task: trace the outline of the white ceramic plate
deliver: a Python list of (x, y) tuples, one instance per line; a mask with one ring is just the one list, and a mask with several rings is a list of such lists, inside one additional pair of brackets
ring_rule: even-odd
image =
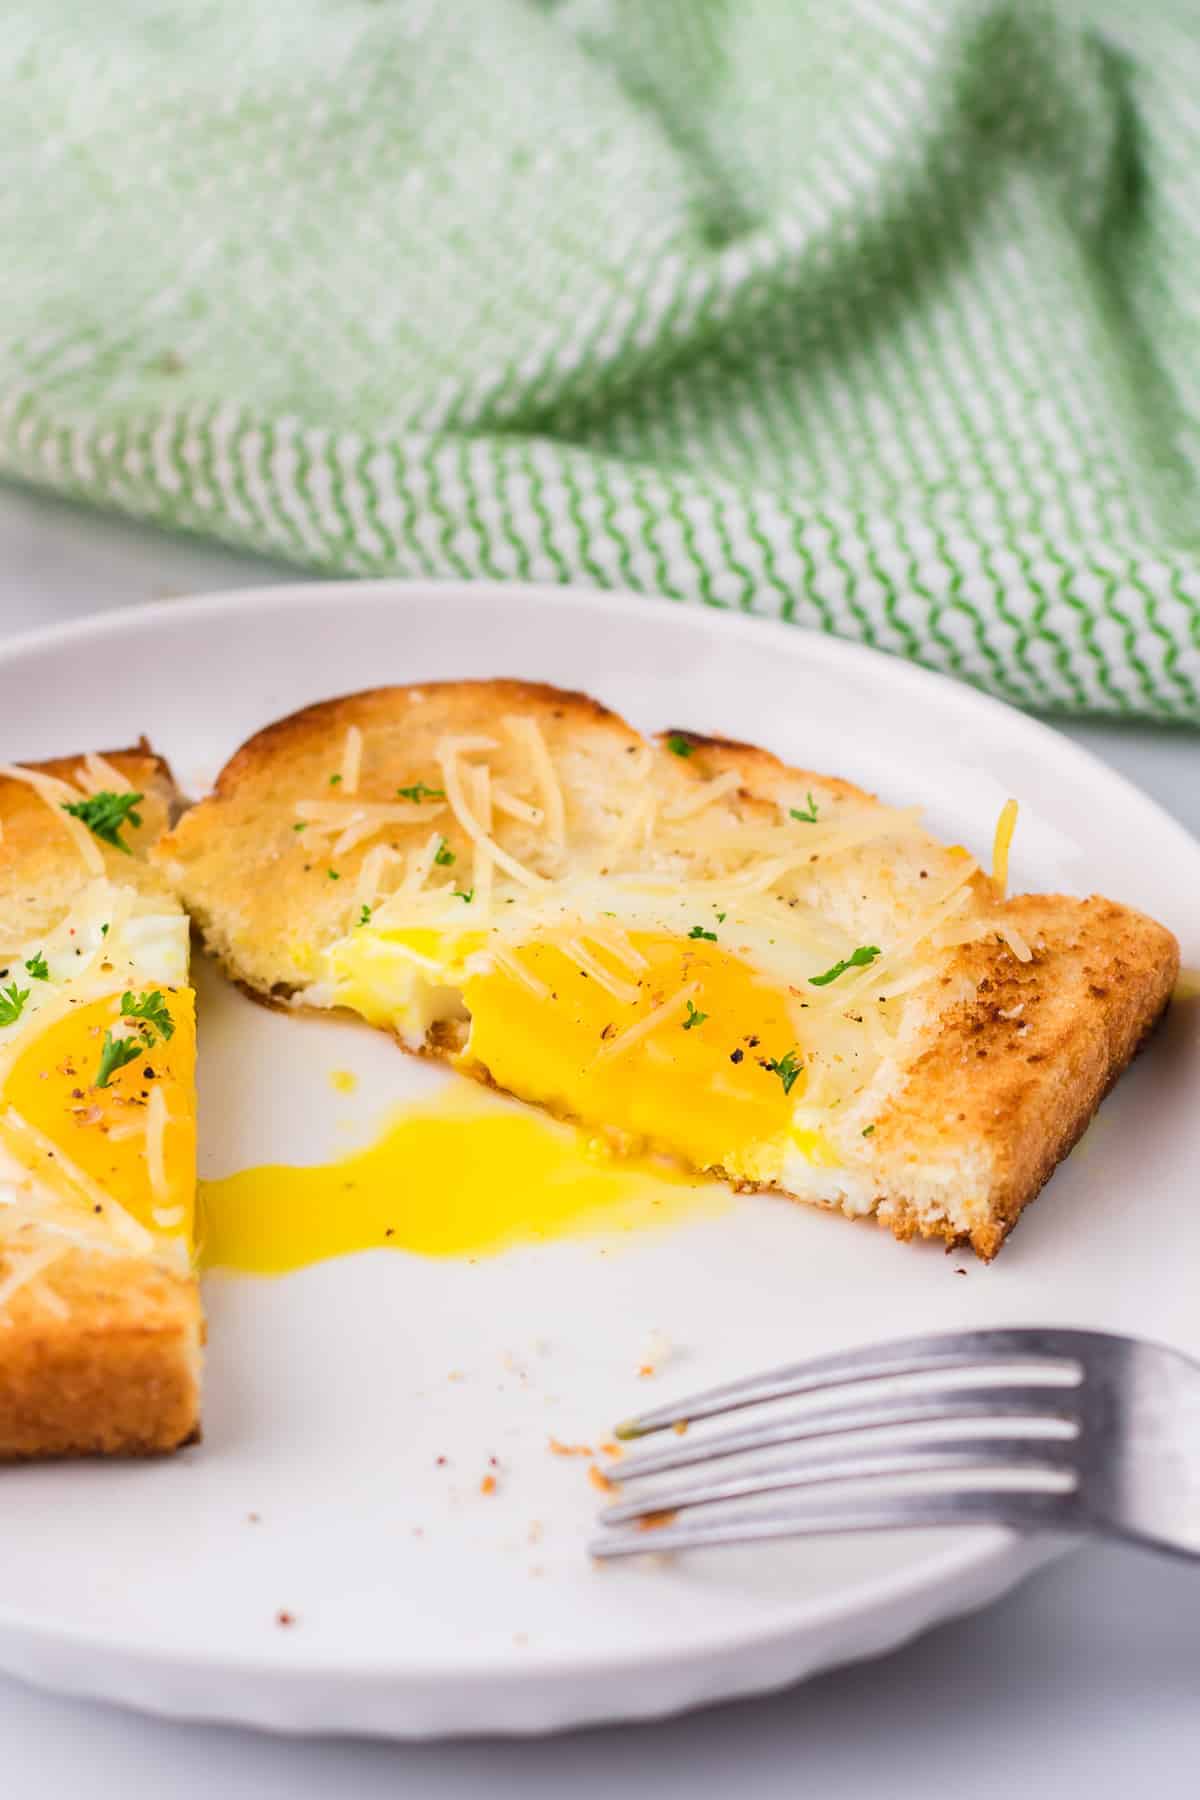
[[(934, 1621), (999, 1594), (1048, 1551), (997, 1530), (846, 1538), (595, 1569), (583, 1552), (597, 1500), (580, 1463), (547, 1454), (547, 1436), (589, 1439), (639, 1404), (799, 1356), (928, 1328), (1031, 1321), (1122, 1328), (1200, 1351), (1195, 1170), (1200, 1152), (1200, 1031), (1195, 1004), (1181, 1006), (991, 1268), (764, 1196), (659, 1237), (556, 1243), (466, 1265), (373, 1251), (277, 1280), (209, 1279), (210, 1338), (204, 1443), (162, 1464), (31, 1467), (0, 1473), (0, 1667), (44, 1684), (158, 1711), (306, 1731), (361, 1731), (392, 1735), (541, 1730), (599, 1719), (642, 1717), (759, 1689), (892, 1646)], [(252, 729), (310, 700), (382, 681), (507, 673), (583, 687), (648, 728), (676, 724), (764, 743), (797, 764), (842, 773), (899, 801), (928, 799), (933, 827), (986, 855), (997, 810), (1010, 792), (1023, 802), (1012, 870), (1016, 886), (1107, 891), (1168, 921), (1200, 963), (1200, 847), (1138, 792), (1051, 731), (973, 692), (876, 653), (781, 627), (626, 598), (547, 589), (384, 584), (293, 587), (141, 608), (28, 638), (0, 650), (0, 751), (25, 758), (150, 736), (194, 792)], [(250, 1161), (316, 1159), (371, 1135), (386, 1104), (453, 1079), (404, 1058), (366, 1028), (268, 1015), (213, 980), (203, 996), (201, 1171), (214, 1175)], [(663, 1331), (678, 1351), (652, 1385), (635, 1377), (649, 1329)], [(333, 1094), (328, 1073), (349, 1064), (362, 1078), (352, 1100)], [(478, 1483), (491, 1455), (501, 1462), (500, 1492), (484, 1498)]]

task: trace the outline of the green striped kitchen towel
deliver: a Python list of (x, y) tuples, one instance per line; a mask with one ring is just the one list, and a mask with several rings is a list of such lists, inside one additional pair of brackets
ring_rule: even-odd
[(0, 20), (0, 471), (59, 491), (329, 571), (578, 580), (771, 616), (880, 644), (1035, 708), (1200, 720), (1200, 22), (1191, 0), (1057, 7), (1034, 0), (274, 0), (8, 0)]

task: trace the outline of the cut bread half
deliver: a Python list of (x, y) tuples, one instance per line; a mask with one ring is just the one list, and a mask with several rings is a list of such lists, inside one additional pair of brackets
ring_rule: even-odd
[(188, 978), (188, 921), (145, 851), (166, 825), (175, 797), (169, 770), (144, 742), (133, 749), (0, 768), (0, 1460), (94, 1453), (133, 1454), (172, 1449), (198, 1434), (202, 1318), (190, 1254), (195, 1178), (194, 1013)]
[(292, 1007), (348, 1007), (417, 1050), (604, 1134), (619, 1147), (651, 1147), (732, 1181), (877, 1219), (901, 1238), (921, 1233), (992, 1256), (1163, 1010), (1178, 968), (1174, 937), (1156, 922), (1106, 900), (1002, 895), (1012, 808), (1003, 816), (993, 877), (961, 846), (943, 846), (921, 826), (916, 808), (892, 808), (842, 780), (788, 767), (764, 750), (675, 730), (650, 741), (590, 698), (535, 684), (498, 680), (377, 689), (312, 706), (257, 733), (225, 766), (213, 795), (183, 817), (154, 854), (228, 972), (255, 994)]

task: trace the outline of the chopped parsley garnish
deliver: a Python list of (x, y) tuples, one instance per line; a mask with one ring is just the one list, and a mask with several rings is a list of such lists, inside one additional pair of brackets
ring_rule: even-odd
[(330, 868), (327, 871), (327, 875), (330, 880), (335, 881), (340, 880), (340, 872)]
[(474, 890), (473, 885), (471, 889), (465, 890), (453, 890), (454, 896), (459, 898), (466, 903), (471, 903), (473, 900)]
[(49, 968), (43, 953), (38, 953), (24, 962), (24, 966), (27, 973), (35, 979), (45, 981), (49, 980)]
[(682, 1024), (683, 1030), (689, 1030), (704, 1023), (709, 1016), (706, 1012), (697, 1010), (689, 998), (686, 1003), (687, 1015)]
[(14, 981), (7, 989), (0, 989), (0, 1026), (6, 1026), (16, 1022), (21, 1015), (30, 990), (20, 990)]
[(80, 819), (98, 838), (128, 854), (133, 854), (119, 834), (126, 823), (137, 829), (142, 823), (141, 815), (133, 809), (145, 798), (141, 793), (101, 790), (78, 802), (62, 803), (62, 809), (69, 814)]
[(448, 867), (456, 861), (456, 855), (449, 847), (443, 837), (439, 842), (434, 858), (434, 865), (442, 867)]
[(135, 1019), (141, 1022), (143, 1031), (153, 1041), (153, 1033), (157, 1032), (165, 1041), (173, 1035), (174, 1025), (160, 990), (155, 989), (137, 996), (128, 990), (122, 995), (120, 1009), (121, 1017)]
[(445, 798), (444, 790), (428, 786), (419, 781), (413, 785), (405, 787), (399, 787), (396, 791), (398, 797), (414, 803), (419, 803), (425, 800), (440, 800)]
[(695, 747), (686, 736), (678, 732), (673, 732), (666, 738), (666, 747), (673, 754), (683, 759), (691, 756)]
[(875, 1125), (871, 1124), (862, 1130), (861, 1134), (864, 1138), (872, 1135), (875, 1130)]
[(851, 968), (869, 966), (881, 953), (878, 946), (865, 945), (857, 947), (848, 958), (838, 961), (824, 973), (808, 978), (811, 985), (824, 986), (832, 983)]
[(727, 916), (726, 911), (719, 911), (715, 914), (719, 923), (723, 923)]
[(336, 786), (342, 783), (343, 778), (341, 773), (335, 773), (330, 775), (329, 780), (329, 785)]
[(699, 925), (694, 925), (690, 930), (688, 934), (689, 939), (701, 939), (714, 942), (718, 941), (716, 933), (708, 930)]
[(100, 1062), (95, 1084), (98, 1087), (106, 1087), (112, 1074), (144, 1053), (145, 1046), (138, 1035), (117, 1039), (113, 1038), (111, 1030), (107, 1030), (104, 1037)]
[(111, 1030), (105, 1032), (95, 1086), (106, 1087), (112, 1074), (145, 1054), (161, 1038), (165, 1042), (173, 1035), (175, 1027), (160, 990), (154, 989), (139, 995), (127, 990), (121, 997), (120, 1012), (121, 1019), (134, 1021), (135, 1029), (127, 1035), (115, 1039)]
[(102, 937), (106, 937), (110, 928), (109, 923), (103, 923), (100, 928), (101, 934)]
[(785, 1095), (789, 1094), (796, 1080), (803, 1070), (803, 1065), (798, 1061), (795, 1049), (788, 1051), (782, 1058), (765, 1062), (764, 1066), (769, 1073), (776, 1074), (782, 1083)]
[(807, 795), (807, 810), (789, 808), (790, 817), (801, 822), (816, 823), (818, 818), (818, 808), (812, 795), (809, 791)]
[(306, 828), (306, 821), (297, 821), (291, 826), (294, 833), (302, 833)]
[(372, 915), (372, 907), (364, 903), (361, 907), (358, 923), (359, 926), (366, 926), (370, 922)]

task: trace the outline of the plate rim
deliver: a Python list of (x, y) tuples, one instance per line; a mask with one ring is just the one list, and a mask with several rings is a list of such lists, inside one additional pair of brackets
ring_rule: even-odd
[[(43, 1666), (37, 1680), (105, 1698), (128, 1698), (114, 1666), (109, 1684), (95, 1653), (157, 1664), (173, 1677), (217, 1675), (283, 1682), (304, 1696), (316, 1685), (413, 1688), (425, 1696), (441, 1685), (493, 1686), (501, 1700), (519, 1687), (542, 1686), (547, 1704), (535, 1716), (510, 1726), (483, 1706), (483, 1722), (439, 1720), (413, 1725), (362, 1720), (356, 1728), (398, 1736), (502, 1729), (537, 1730), (622, 1716), (649, 1717), (721, 1697), (754, 1692), (901, 1644), (920, 1630), (998, 1596), (1071, 1544), (992, 1527), (964, 1532), (962, 1541), (896, 1570), (868, 1576), (800, 1605), (784, 1623), (708, 1634), (685, 1652), (531, 1650), (515, 1665), (499, 1648), (449, 1664), (309, 1657), (298, 1639), (287, 1655), (198, 1649), (12, 1611), (0, 1599), (0, 1664), (13, 1674), (33, 1673), (20, 1665), (22, 1641)], [(327, 580), (298, 578), (143, 602), (23, 631), (0, 641), (0, 669), (102, 639), (152, 632), (181, 618), (218, 621), (249, 613), (292, 613), (351, 599), (381, 606), (525, 601), (635, 619), (653, 604), (672, 606), (673, 620), (700, 637), (762, 635), (822, 666), (884, 680), (918, 699), (936, 693), (939, 710), (1003, 720), (1004, 727), (1135, 805), (1173, 837), (1181, 854), (1197, 858), (1200, 844), (1183, 824), (1127, 777), (1041, 719), (964, 681), (891, 652), (795, 624), (718, 608), (704, 608), (635, 593), (568, 584), (399, 578)], [(278, 1708), (255, 1703), (248, 1689), (235, 1706), (146, 1691), (136, 1703), (175, 1715), (279, 1724)], [(626, 1707), (605, 1702), (609, 1683), (638, 1673), (672, 1676), (672, 1692)], [(722, 1660), (753, 1657), (755, 1673), (742, 1682), (731, 1668), (714, 1688), (700, 1679)], [(599, 1684), (598, 1706), (579, 1693), (569, 1702), (563, 1690), (587, 1681)], [(286, 1730), (329, 1730), (327, 1721), (288, 1717)], [(871, 1620), (887, 1623), (873, 1638)]]
[(794, 651), (799, 638), (818, 659), (849, 668), (887, 663), (890, 680), (955, 700), (960, 706), (1004, 719), (1081, 770), (1100, 775), (1117, 792), (1151, 810), (1193, 855), (1200, 849), (1200, 840), (1137, 783), (1044, 719), (990, 693), (966, 679), (927, 666), (881, 646), (858, 642), (803, 624), (619, 588), (599, 589), (579, 584), (409, 577), (352, 579), (301, 579), (197, 592), (98, 611), (0, 638), (0, 666), (81, 640), (119, 635), (168, 620), (182, 612), (215, 618), (245, 609), (280, 610), (345, 597), (391, 604), (415, 603), (433, 593), (452, 604), (472, 602), (481, 596), (563, 604), (633, 617), (653, 606), (669, 607), (677, 621), (701, 635), (710, 629), (748, 638), (765, 632)]

